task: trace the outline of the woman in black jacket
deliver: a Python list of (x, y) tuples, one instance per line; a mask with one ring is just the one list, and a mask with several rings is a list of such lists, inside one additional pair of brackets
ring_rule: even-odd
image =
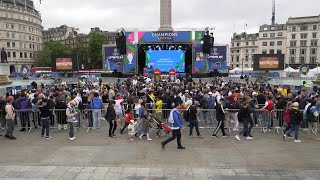
[(114, 133), (117, 127), (116, 120), (116, 113), (114, 108), (115, 104), (115, 101), (111, 101), (111, 102), (107, 110), (105, 119), (109, 122), (110, 127), (109, 128), (109, 134), (108, 138), (114, 138)]
[(287, 130), (283, 136), (284, 140), (287, 140), (288, 134), (289, 136), (292, 131), (295, 131), (295, 138), (294, 142), (296, 143), (300, 143), (301, 142), (298, 138), (299, 132), (299, 128), (301, 124), (302, 120), (302, 115), (300, 111), (299, 110), (299, 104), (300, 103), (296, 102), (292, 104), (294, 105), (293, 106), (290, 113), (290, 121), (291, 127), (288, 131)]

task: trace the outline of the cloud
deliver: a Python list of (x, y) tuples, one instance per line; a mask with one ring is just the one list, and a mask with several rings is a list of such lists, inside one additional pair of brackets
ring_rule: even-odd
[[(121, 27), (127, 28), (142, 29), (148, 28), (157, 29), (159, 25), (160, 0), (65, 0), (43, 0), (40, 8), (38, 3), (37, 8), (41, 11), (44, 28), (57, 27), (63, 24), (74, 27), (78, 27), (82, 33), (88, 33), (91, 27), (99, 27), (104, 30), (112, 31)], [(245, 23), (247, 24), (246, 31), (250, 33), (258, 32), (260, 24), (271, 24), (272, 0), (191, 0), (172, 0), (173, 10), (173, 27), (178, 28), (195, 28), (216, 27), (214, 31), (216, 42), (225, 44), (229, 43), (231, 37), (234, 32), (243, 32)], [(310, 16), (319, 15), (320, 0), (304, 0), (302, 10), (301, 0), (276, 0), (276, 19), (277, 23), (285, 23), (289, 17)]]

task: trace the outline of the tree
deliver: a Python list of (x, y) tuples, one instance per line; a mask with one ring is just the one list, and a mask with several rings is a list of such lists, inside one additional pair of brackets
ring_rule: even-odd
[(90, 68), (88, 67), (89, 63), (88, 60), (89, 56), (89, 52), (88, 54), (89, 49), (82, 44), (77, 44), (75, 48), (72, 51), (74, 55), (75, 53), (78, 57), (79, 65), (80, 65), (79, 69), (82, 69), (82, 63), (84, 66), (84, 68)]
[(62, 56), (71, 55), (72, 53), (72, 52), (71, 48), (70, 48), (65, 45), (60, 43), (61, 42), (55, 42), (52, 41), (44, 43), (44, 47), (43, 50), (37, 52), (35, 58), (34, 56), (35, 66), (42, 67), (47, 67), (51, 66), (51, 60), (52, 56)]
[(106, 35), (95, 32), (91, 32), (89, 36), (90, 36), (89, 45), (89, 52), (90, 64), (90, 68), (93, 68), (102, 69), (103, 65), (102, 60), (103, 59), (102, 54), (102, 45), (104, 44), (106, 37)]

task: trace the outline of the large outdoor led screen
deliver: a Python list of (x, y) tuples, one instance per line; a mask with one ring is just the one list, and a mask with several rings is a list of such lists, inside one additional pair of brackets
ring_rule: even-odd
[(258, 54), (254, 55), (254, 69), (255, 71), (264, 70), (283, 70), (284, 68), (284, 55), (282, 54), (271, 54), (267, 55), (263, 54)]
[(56, 58), (56, 70), (59, 71), (72, 71), (73, 69), (73, 63), (72, 58)]
[(185, 72), (185, 52), (182, 50), (148, 50), (146, 53), (146, 64), (148, 68), (156, 69), (160, 69), (163, 72), (167, 72), (171, 69), (175, 69), (177, 73), (178, 72)]

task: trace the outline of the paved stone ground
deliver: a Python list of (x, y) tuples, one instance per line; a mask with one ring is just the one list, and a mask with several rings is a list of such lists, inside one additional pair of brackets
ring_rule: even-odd
[(320, 148), (319, 136), (309, 136), (302, 131), (301, 135), (302, 144), (295, 144), (291, 138), (287, 143), (282, 139), (281, 135), (271, 132), (264, 134), (257, 130), (253, 131), (254, 140), (250, 141), (244, 140), (236, 141), (234, 137), (235, 133), (230, 133), (230, 138), (211, 138), (212, 129), (200, 129), (205, 138), (191, 138), (187, 136), (188, 129), (184, 130), (182, 141), (187, 150), (177, 150), (175, 142), (169, 143), (165, 150), (161, 150), (160, 143), (165, 137), (151, 141), (141, 140), (129, 141), (126, 135), (120, 135), (115, 139), (106, 139), (107, 128), (103, 128), (89, 133), (82, 129), (76, 134), (77, 138), (74, 142), (69, 141), (67, 131), (52, 130), (51, 134), (54, 138), (50, 140), (41, 139), (38, 131), (29, 133), (25, 132), (21, 133), (16, 131), (14, 135), (18, 138), (15, 142), (0, 137), (0, 179), (59, 179), (63, 180), (74, 179), (122, 179), (129, 180), (133, 179), (140, 180), (148, 179), (153, 180), (163, 180), (178, 179), (185, 180), (192, 179), (196, 180), (209, 179), (286, 179), (290, 180), (297, 179), (320, 179), (320, 160), (319, 156)]

